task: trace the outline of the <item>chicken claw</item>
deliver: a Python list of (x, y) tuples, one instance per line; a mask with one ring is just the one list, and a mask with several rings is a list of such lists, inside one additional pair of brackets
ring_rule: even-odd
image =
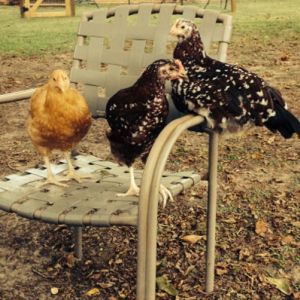
[(81, 179), (90, 179), (94, 178), (94, 176), (90, 174), (82, 174), (78, 172), (77, 172), (74, 170), (70, 170), (68, 173), (61, 181), (67, 181), (74, 180), (78, 182), (79, 183), (83, 182), (82, 181)]
[(48, 184), (51, 184), (56, 185), (62, 187), (68, 187), (68, 185), (60, 182), (63, 181), (63, 177), (59, 176), (55, 176), (52, 171), (48, 155), (43, 156), (47, 171), (47, 177), (45, 181), (38, 184), (37, 187), (38, 188), (39, 188)]
[(169, 189), (168, 189), (163, 185), (161, 183), (160, 187), (160, 191), (161, 197), (160, 202), (162, 202), (163, 209), (164, 207), (165, 209), (167, 202), (168, 198), (171, 202), (174, 202), (173, 196)]
[[(130, 185), (128, 191), (125, 193), (117, 193), (116, 196), (118, 197), (135, 196), (139, 196), (140, 194), (140, 189), (137, 185), (135, 181), (134, 174), (134, 170), (132, 166), (129, 168), (130, 178)], [(160, 201), (160, 203), (161, 201), (164, 209), (165, 207), (169, 198), (172, 202), (174, 201), (173, 197), (171, 193), (165, 186), (161, 184), (160, 186), (160, 190), (159, 191), (161, 196)]]
[(37, 185), (37, 188), (40, 188), (46, 185), (51, 184), (56, 185), (62, 187), (68, 187), (68, 185), (64, 183), (60, 182), (65, 180), (63, 178), (59, 178), (58, 180), (58, 178), (54, 176), (51, 176), (46, 179), (46, 180), (42, 182)]
[(72, 164), (71, 158), (70, 156), (70, 152), (66, 151), (64, 151), (64, 156), (67, 162), (68, 168), (68, 172), (67, 174), (62, 181), (66, 181), (73, 180), (78, 181), (76, 182), (81, 183), (81, 179), (90, 179), (94, 178), (94, 176), (90, 174), (82, 174), (78, 172), (76, 172)]
[(115, 195), (119, 197), (134, 196), (139, 196), (140, 192), (140, 188), (139, 187), (135, 185), (131, 185), (126, 193), (118, 193)]

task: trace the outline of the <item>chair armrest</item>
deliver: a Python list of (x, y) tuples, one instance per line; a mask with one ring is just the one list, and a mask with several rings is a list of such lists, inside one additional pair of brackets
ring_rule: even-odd
[(33, 89), (29, 89), (16, 92), (9, 93), (1, 95), (0, 96), (0, 104), (5, 103), (11, 102), (18, 101), (30, 98), (34, 92), (35, 90), (35, 88), (31, 88)]
[[(160, 180), (168, 157), (171, 150), (180, 135), (188, 128), (203, 122), (204, 118), (200, 116), (187, 115), (169, 123), (160, 134), (153, 145), (146, 163), (142, 179), (141, 189), (139, 201), (138, 228), (139, 251), (138, 249), (139, 258), (137, 277), (139, 290), (137, 292), (137, 299), (143, 299), (145, 292), (149, 291), (149, 295), (151, 294), (151, 290), (155, 289), (155, 279), (154, 282), (156, 267), (156, 248), (157, 226), (157, 221), (158, 203)], [(143, 286), (144, 281), (147, 276), (147, 287)]]

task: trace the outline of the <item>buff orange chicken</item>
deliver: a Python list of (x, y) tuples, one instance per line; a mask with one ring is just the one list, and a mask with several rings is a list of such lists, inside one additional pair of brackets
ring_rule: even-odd
[[(67, 181), (73, 179), (79, 182), (85, 176), (76, 173), (71, 161), (70, 152), (73, 147), (78, 144), (87, 133), (91, 125), (91, 115), (87, 104), (83, 96), (75, 89), (71, 87), (69, 78), (65, 71), (61, 70), (54, 70), (51, 74), (47, 83), (43, 86), (37, 89), (31, 97), (30, 112), (27, 124), (27, 131), (34, 145), (43, 158), (47, 169), (47, 180), (42, 184), (53, 184), (61, 186), (67, 186), (61, 181)], [(68, 171), (67, 176), (61, 177), (55, 176), (51, 169), (50, 160), (49, 156), (53, 150), (58, 150), (62, 151), (67, 162), (68, 166)]]

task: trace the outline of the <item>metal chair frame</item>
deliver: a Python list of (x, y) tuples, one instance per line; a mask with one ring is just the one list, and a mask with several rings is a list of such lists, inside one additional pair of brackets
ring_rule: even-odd
[[(124, 5), (108, 9), (103, 8), (83, 16), (79, 27), (77, 44), (74, 53), (74, 60), (70, 75), (71, 82), (82, 86), (84, 94), (94, 115), (104, 117), (105, 106), (108, 98), (118, 90), (131, 84), (135, 81), (144, 67), (156, 59), (172, 57), (172, 52), (166, 53), (166, 44), (173, 41), (168, 34), (174, 16), (178, 16), (201, 21), (200, 31), (206, 50), (210, 49), (212, 42), (218, 42), (216, 57), (223, 63), (226, 59), (228, 44), (231, 38), (232, 20), (231, 16), (210, 10), (206, 10), (193, 6), (178, 6), (174, 4), (141, 4), (139, 5)], [(159, 193), (159, 185), (168, 156), (174, 144), (183, 131), (204, 121), (202, 117), (190, 115), (183, 116), (177, 113), (170, 102), (171, 109), (170, 122), (161, 133), (152, 148), (143, 173), (138, 209), (138, 260), (137, 283), (137, 300), (155, 300), (157, 216)], [(209, 174), (207, 228), (206, 287), (206, 292), (212, 292), (214, 283), (215, 239), (216, 215), (217, 185), (218, 133), (209, 132)], [(0, 103), (20, 100), (31, 96), (34, 89), (0, 96)], [(76, 245), (75, 252), (78, 257), (82, 257), (82, 226), (75, 226), (75, 237)], [(145, 53), (146, 40), (152, 40), (154, 45), (152, 53)], [(123, 48), (127, 38), (132, 40), (131, 51), (125, 52)], [(129, 16), (136, 15), (137, 23), (132, 27), (129, 23)], [(157, 15), (157, 24), (148, 25), (153, 15)], [(120, 70), (126, 66), (128, 72), (124, 75)], [(105, 93), (99, 93), (99, 87), (105, 88)], [(110, 44), (107, 48), (104, 43)], [(108, 68), (103, 72), (103, 68)]]

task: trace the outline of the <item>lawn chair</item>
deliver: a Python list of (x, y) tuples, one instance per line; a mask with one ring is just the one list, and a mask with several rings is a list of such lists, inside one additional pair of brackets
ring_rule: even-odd
[[(192, 172), (183, 172), (175, 174), (167, 172), (162, 176), (167, 158), (175, 142), (183, 131), (198, 124), (202, 118), (193, 115), (179, 116), (171, 102), (170, 122), (158, 137), (151, 151), (143, 173), (138, 172), (141, 183), (141, 192), (139, 200), (134, 197), (116, 198), (115, 193), (128, 186), (127, 168), (121, 167), (114, 163), (91, 156), (82, 155), (75, 157), (75, 165), (84, 172), (97, 173), (100, 179), (96, 182), (91, 180), (82, 184), (72, 183), (69, 189), (63, 189), (59, 187), (49, 187), (46, 197), (45, 192), (32, 189), (31, 183), (46, 177), (45, 169), (36, 168), (28, 170), (23, 174), (7, 176), (0, 184), (0, 208), (9, 212), (14, 212), (24, 217), (59, 224), (66, 224), (75, 227), (75, 252), (79, 259), (82, 255), (81, 235), (83, 226), (138, 225), (138, 260), (137, 283), (137, 300), (155, 299), (156, 259), (157, 215), (160, 180), (175, 195), (188, 188), (200, 180), (200, 176)], [(154, 5), (149, 3), (138, 5), (124, 5), (109, 9), (103, 8), (83, 16), (78, 32), (78, 39), (74, 54), (74, 60), (70, 75), (71, 82), (82, 87), (94, 117), (105, 117), (105, 106), (108, 98), (120, 89), (131, 85), (141, 73), (144, 67), (157, 59), (171, 57), (174, 41), (168, 34), (172, 23), (179, 16), (200, 21), (200, 30), (206, 50), (216, 43), (215, 56), (211, 51), (207, 52), (225, 62), (228, 44), (231, 34), (231, 17), (214, 11), (200, 9), (193, 6), (177, 6), (173, 4)], [(209, 131), (209, 173), (206, 288), (207, 293), (213, 291), (214, 271), (216, 201), (217, 149), (218, 135)], [(28, 97), (33, 93), (33, 89), (1, 96), (0, 102), (11, 101)], [(59, 173), (67, 168), (64, 160), (55, 167), (55, 173)], [(123, 48), (127, 42), (128, 49)]]

